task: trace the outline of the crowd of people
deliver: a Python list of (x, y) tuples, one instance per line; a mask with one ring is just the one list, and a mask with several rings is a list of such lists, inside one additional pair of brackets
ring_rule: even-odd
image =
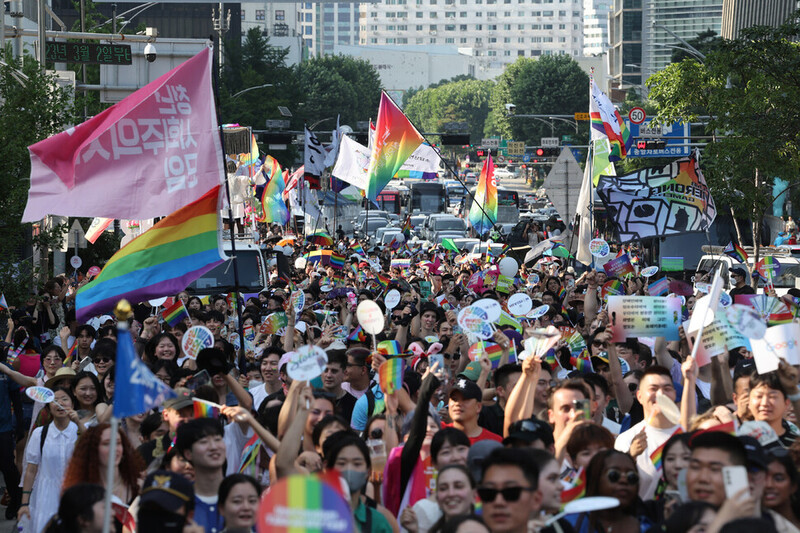
[[(282, 477), (339, 472), (357, 532), (648, 532), (800, 532), (799, 474), (800, 432), (794, 422), (800, 406), (797, 369), (782, 361), (777, 371), (758, 374), (748, 349), (732, 349), (698, 368), (682, 328), (680, 339), (630, 338), (614, 343), (600, 288), (610, 280), (602, 269), (578, 272), (556, 257), (521, 267), (509, 283), (498, 283), (496, 256), (471, 257), (441, 248), (364, 249), (345, 239), (333, 244), (346, 257), (343, 266), (294, 260), (315, 247), (297, 240), (289, 271), (271, 270), (269, 285), (256, 295), (173, 295), (184, 302), (190, 318), (171, 327), (149, 303), (137, 304), (129, 324), (137, 353), (155, 375), (176, 392), (161, 407), (121, 420), (115, 453), (111, 454), (118, 329), (110, 314), (81, 324), (75, 320), (75, 280), (60, 276), (48, 282), (41, 293), (11, 308), (0, 370), (0, 463), (5, 482), (6, 519), (18, 519), (21, 532), (101, 532), (109, 456), (114, 455), (113, 501), (128, 509), (115, 519), (117, 530), (207, 532), (255, 530), (260, 502)], [(548, 306), (538, 317), (515, 316), (497, 323), (490, 342), (498, 344), (499, 360), (471, 349), (475, 339), (459, 325), (458, 311), (480, 299), (495, 300), (504, 310), (515, 293), (527, 293), (536, 309)], [(286, 368), (298, 347), (314, 344), (328, 354), (322, 375), (310, 381), (292, 380)], [(374, 340), (358, 323), (357, 305), (372, 299), (388, 319)], [(406, 359), (401, 389), (382, 391), (376, 371), (390, 356)], [(204, 325), (214, 334), (215, 344), (192, 357), (183, 352), (182, 337), (192, 325)], [(563, 337), (545, 354), (525, 354), (524, 342), (549, 326), (559, 328)], [(647, 281), (634, 274), (620, 284), (626, 294), (647, 294)], [(195, 417), (195, 399), (223, 405), (219, 416)], [(45, 405), (26, 396), (26, 387), (52, 389), (56, 400)], [(599, 496), (617, 498), (615, 504), (581, 508), (576, 502)], [(285, 325), (276, 331), (260, 327), (264, 319), (285, 312)], [(680, 405), (680, 421), (664, 411), (662, 396)], [(393, 288), (402, 295), (399, 304), (387, 306), (385, 298)], [(239, 353), (235, 345), (240, 327), (250, 334)], [(688, 296), (682, 309), (689, 319), (697, 298)], [(293, 293), (304, 292), (304, 307), (295, 309)], [(579, 364), (575, 346), (591, 364)], [(376, 349), (393, 339), (395, 350)], [(261, 443), (252, 454), (253, 436)]]

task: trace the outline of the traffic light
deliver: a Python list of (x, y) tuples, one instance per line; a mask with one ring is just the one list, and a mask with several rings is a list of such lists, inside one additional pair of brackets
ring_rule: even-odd
[(477, 157), (486, 157), (491, 154), (492, 156), (496, 156), (497, 154), (497, 149), (483, 148), (477, 148), (476, 153)]
[(440, 136), (441, 140), (441, 144), (447, 146), (459, 146), (468, 145), (470, 142), (470, 134), (445, 134)]
[(666, 141), (662, 140), (637, 140), (637, 149), (642, 150), (657, 150), (664, 149), (666, 145)]
[(557, 147), (539, 147), (535, 149), (534, 154), (538, 157), (557, 157), (560, 153), (560, 149)]

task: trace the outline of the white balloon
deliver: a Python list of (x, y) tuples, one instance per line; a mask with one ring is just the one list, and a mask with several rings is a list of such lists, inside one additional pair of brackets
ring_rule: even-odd
[(295, 264), (295, 268), (300, 269), (304, 269), (306, 266), (307, 262), (306, 258), (302, 257), (298, 257), (295, 261), (294, 266)]
[(513, 277), (517, 274), (519, 266), (516, 260), (510, 257), (504, 257), (499, 263), (499, 269), (501, 274), (507, 277)]

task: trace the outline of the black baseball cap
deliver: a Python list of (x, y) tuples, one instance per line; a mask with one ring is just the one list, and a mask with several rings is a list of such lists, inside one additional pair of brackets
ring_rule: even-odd
[(454, 386), (450, 392), (451, 399), (454, 392), (459, 392), (463, 395), (464, 399), (474, 399), (480, 402), (483, 398), (481, 388), (474, 382), (464, 377), (462, 377), (455, 380)]
[(503, 441), (503, 446), (508, 446), (518, 439), (528, 444), (541, 440), (546, 447), (554, 444), (553, 430), (548, 424), (541, 420), (531, 417), (532, 418), (516, 421), (509, 426), (509, 435)]
[(756, 438), (749, 435), (743, 435), (738, 437), (745, 449), (748, 470), (763, 471), (767, 470), (768, 464), (768, 459), (763, 447)]
[(746, 272), (743, 268), (739, 267), (733, 267), (735, 268), (730, 268), (729, 271), (732, 275), (733, 274), (746, 278), (747, 276)]

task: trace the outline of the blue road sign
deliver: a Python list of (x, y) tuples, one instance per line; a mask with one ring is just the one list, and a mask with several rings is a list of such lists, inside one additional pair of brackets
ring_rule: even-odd
[[(650, 126), (651, 119), (647, 119), (644, 123), (639, 125), (631, 123), (629, 119), (624, 120), (634, 140), (627, 157), (682, 157), (689, 156), (691, 152), (689, 135), (689, 124), (681, 124), (677, 122), (670, 125), (665, 125), (658, 127)], [(637, 140), (660, 140), (667, 142), (665, 148), (641, 150), (636, 147)]]
[(524, 154), (523, 157), (523, 162), (526, 163), (530, 162), (531, 158), (530, 154)]

